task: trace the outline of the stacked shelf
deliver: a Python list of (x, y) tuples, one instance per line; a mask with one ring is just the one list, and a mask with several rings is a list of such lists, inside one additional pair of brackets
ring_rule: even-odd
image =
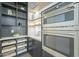
[[(0, 8), (1, 9), (0, 16), (1, 16), (0, 23), (0, 36), (2, 39), (0, 41), (0, 56), (9, 57), (13, 56), (17, 56), (22, 53), (27, 52), (27, 41), (26, 36), (23, 35), (27, 35), (27, 20), (28, 22), (27, 17), (27, 7), (28, 3), (27, 2), (23, 3), (25, 2), (3, 2), (1, 3), (0, 4), (1, 5)], [(16, 38), (17, 37), (12, 37), (14, 36), (18, 35), (16, 34), (20, 35), (20, 36)], [(21, 37), (22, 34), (24, 37)]]
[(16, 46), (14, 45), (10, 45), (12, 46), (3, 47), (2, 53), (8, 52), (9, 51), (16, 50)]
[(13, 45), (11, 44), (16, 44), (16, 41), (14, 40), (10, 40), (8, 41), (9, 40), (5, 41), (2, 42), (2, 46)]
[(1, 49), (2, 49), (0, 54), (3, 54), (1, 56), (5, 57), (9, 57), (18, 56), (20, 54), (27, 52), (27, 38), (23, 37), (24, 38), (15, 38), (17, 39), (13, 38), (15, 39), (10, 39), (2, 40), (1, 43), (2, 44)]
[[(2, 27), (1, 32), (1, 37), (5, 37), (9, 36), (7, 37), (12, 36), (12, 32), (10, 31), (14, 30), (12, 31), (17, 32), (21, 35), (26, 35), (27, 33), (27, 29), (26, 31), (27, 27), (27, 3), (23, 4), (25, 3), (14, 2), (10, 3), (11, 2), (3, 2), (5, 3), (1, 3), (1, 12), (2, 10), (1, 15), (1, 29)], [(6, 29), (6, 30), (5, 31), (5, 29)]]
[(16, 51), (16, 46), (14, 45), (9, 46), (3, 47), (2, 52), (2, 56), (6, 56), (4, 57), (8, 56), (11, 57), (12, 56), (16, 56), (16, 52), (15, 49)]
[(23, 47), (27, 47), (27, 43), (26, 45), (25, 42), (23, 42), (18, 44), (17, 43), (17, 47), (18, 49)]
[(18, 48), (20, 49), (16, 51), (19, 51), (17, 53), (18, 55), (22, 53), (27, 52), (27, 48), (26, 50), (25, 47), (21, 47), (23, 48)]
[(3, 53), (3, 57), (11, 57), (16, 55), (16, 52), (14, 51), (9, 51), (11, 52)]
[(27, 41), (26, 39), (22, 39), (24, 40), (20, 39), (16, 41), (18, 42), (16, 43), (19, 43)]
[(27, 39), (23, 38), (24, 39), (18, 39), (17, 42), (17, 53), (18, 55), (22, 53), (27, 52)]

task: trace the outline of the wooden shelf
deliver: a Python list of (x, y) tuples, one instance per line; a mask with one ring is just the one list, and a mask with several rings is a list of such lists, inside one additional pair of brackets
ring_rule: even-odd
[[(2, 46), (4, 46), (2, 50), (2, 53), (4, 57), (9, 57), (9, 56), (12, 57), (12, 56), (16, 56), (16, 52), (15, 53), (11, 53), (7, 55), (4, 55), (7, 54), (8, 52), (17, 50), (17, 49), (21, 49), (20, 51), (17, 51), (18, 54), (24, 53), (24, 52), (27, 52), (27, 48), (26, 48), (27, 47), (27, 43), (25, 43), (27, 41), (27, 39), (25, 39), (25, 36), (22, 37), (19, 37), (18, 39), (16, 39), (17, 40), (17, 43), (12, 40), (9, 41), (8, 40), (5, 40), (3, 41)], [(15, 44), (15, 45), (11, 45), (11, 44)], [(7, 45), (10, 45), (9, 47)], [(17, 45), (17, 48), (16, 48), (16, 45)], [(23, 44), (22, 42), (24, 42)], [(13, 46), (12, 48), (11, 46)], [(16, 40), (13, 38), (13, 39)], [(11, 42), (12, 41), (12, 42)], [(20, 44), (21, 43), (21, 44)], [(6, 46), (5, 46), (6, 45)], [(14, 46), (15, 46), (15, 47)], [(24, 49), (23, 48), (24, 48)]]
[(14, 53), (12, 53), (8, 55), (2, 57), (12, 57), (16, 56), (16, 52)]
[(16, 52), (14, 51), (11, 51), (7, 52), (1, 54), (5, 57), (9, 57), (16, 56)]
[(27, 20), (26, 18), (20, 17), (19, 16), (16, 18), (20, 19)]
[(27, 42), (27, 39), (19, 39), (18, 38), (17, 43), (26, 42)]
[(14, 15), (2, 14), (2, 16), (14, 17), (15, 18), (26, 20), (26, 18), (14, 16)]
[(22, 53), (27, 52), (27, 48), (23, 50), (17, 52), (17, 54), (21, 54)]
[(8, 7), (13, 9), (17, 9), (17, 7), (11, 4), (6, 3), (2, 3), (2, 6)]
[(16, 44), (16, 41), (12, 41), (11, 43), (11, 41), (9, 42), (5, 41), (5, 44), (3, 41), (2, 46), (13, 45), (11, 44)]
[(27, 47), (27, 44), (23, 44), (25, 45), (21, 45), (19, 46), (18, 44), (17, 48)]
[(38, 18), (30, 20), (28, 21), (35, 21), (41, 19), (43, 17), (38, 17)]
[(28, 13), (26, 11), (18, 8), (18, 12), (19, 11), (26, 13)]
[(41, 24), (35, 24), (33, 25), (29, 25), (30, 27), (41, 26)]
[(9, 37), (4, 37), (0, 39), (0, 41), (7, 40), (13, 40), (11, 39), (15, 40), (13, 39), (25, 38), (29, 36), (25, 35), (21, 35), (21, 36)]
[(13, 50), (16, 50), (16, 47), (11, 47), (13, 48), (3, 49), (2, 52), (3, 53)]
[(22, 2), (18, 2), (18, 4), (25, 6), (27, 6), (27, 2), (23, 3)]
[[(23, 49), (27, 49), (27, 39), (25, 38), (29, 37), (25, 34), (27, 34), (26, 27), (27, 29), (27, 3), (21, 2), (22, 3), (16, 2), (1, 2), (1, 6), (0, 7), (2, 11), (1, 12), (1, 22), (2, 22), (0, 26), (1, 26), (1, 33), (0, 44), (0, 48), (1, 46), (0, 51), (1, 51), (0, 54), (3, 54), (1, 55), (0, 56), (7, 57), (17, 56), (18, 55), (17, 52), (18, 52), (17, 49), (20, 48), (26, 47)], [(22, 34), (19, 36), (18, 35), (10, 37), (12, 28), (15, 32), (19, 31), (18, 32)], [(23, 52), (24, 51), (25, 53), (25, 50), (22, 51), (20, 50), (19, 54)], [(17, 24), (21, 23), (23, 25), (21, 26), (20, 24), (20, 26)], [(21, 43), (25, 43), (23, 44), (19, 46), (20, 45), (17, 45)], [(15, 51), (15, 53), (11, 53), (11, 51)], [(23, 11), (22, 9), (21, 6), (22, 7), (24, 7)], [(26, 33), (23, 32), (26, 31)], [(21, 35), (24, 34), (26, 35)], [(22, 29), (19, 29), (20, 28)], [(22, 40), (19, 40), (20, 39)]]
[(1, 15), (4, 16), (12, 17), (16, 18), (17, 17), (13, 15), (3, 14)]
[(19, 11), (28, 13), (25, 11), (27, 10), (23, 10), (11, 4), (6, 3), (2, 3), (2, 4), (4, 7), (8, 7), (13, 9), (17, 9)]

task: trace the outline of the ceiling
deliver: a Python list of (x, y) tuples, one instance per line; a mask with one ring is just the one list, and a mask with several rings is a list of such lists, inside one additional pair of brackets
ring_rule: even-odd
[(28, 5), (28, 11), (33, 12), (39, 11), (43, 8), (53, 2), (29, 2)]

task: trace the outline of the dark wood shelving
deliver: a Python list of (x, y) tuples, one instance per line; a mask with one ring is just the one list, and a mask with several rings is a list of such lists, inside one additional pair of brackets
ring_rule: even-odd
[(17, 3), (27, 7), (27, 2), (19, 2)]
[(13, 5), (6, 3), (2, 3), (3, 6), (8, 8), (17, 9), (19, 11), (28, 13), (27, 12), (26, 10), (23, 10)]
[(17, 9), (17, 7), (11, 4), (6, 3), (2, 3), (2, 7), (3, 6), (8, 8)]
[(10, 26), (15, 27), (15, 25), (7, 25), (1, 24), (1, 26), (7, 26), (12, 27)]
[(18, 11), (22, 11), (21, 12), (27, 13), (27, 11), (23, 10), (19, 8), (18, 7)]
[(19, 17), (13, 15), (3, 14), (2, 14), (2, 16), (14, 17), (16, 18), (17, 17), (19, 19), (27, 20), (25, 19), (27, 18)]
[(17, 17), (13, 15), (3, 14), (1, 15), (3, 16), (14, 17), (16, 18)]
[(26, 18), (18, 17), (17, 18), (19, 19), (26, 20)]
[(13, 45), (15, 45), (17, 43), (13, 44), (2, 46), (2, 48)]
[[(0, 36), (2, 38), (2, 37), (11, 37), (12, 35), (11, 35), (11, 30), (14, 30), (15, 33), (16, 33), (18, 32), (21, 33), (21, 35), (27, 35), (27, 21), (29, 20), (27, 19), (27, 10), (26, 9), (27, 9), (27, 3), (26, 4), (22, 2), (21, 3), (18, 2), (2, 2), (0, 8), (2, 8), (1, 11), (0, 15), (1, 15), (1, 19), (0, 20), (2, 22), (0, 25), (1, 27), (0, 33), (1, 35)], [(17, 40), (19, 40), (20, 38), (16, 38), (16, 39), (8, 39), (8, 40), (2, 40), (2, 41), (0, 41), (0, 44), (1, 44), (0, 47), (2, 48), (0, 49), (0, 54), (2, 54), (2, 55), (0, 55), (0, 56), (3, 56), (3, 54), (2, 51), (4, 47), (8, 47), (8, 46), (11, 46), (14, 45), (13, 48), (11, 47), (11, 49), (13, 49), (13, 50), (15, 51), (15, 54), (16, 54), (15, 56), (18, 56), (19, 54), (17, 54), (18, 51), (17, 51), (18, 48), (17, 47), (18, 44), (20, 44), (20, 43), (24, 43), (23, 45), (27, 44), (27, 38), (26, 37), (22, 37), (21, 39), (24, 39), (25, 38), (26, 39), (26, 41), (20, 42), (18, 43)], [(4, 41), (7, 41), (10, 42), (10, 40), (12, 41), (12, 40), (15, 40), (16, 41), (16, 43), (15, 42), (13, 43), (13, 42), (11, 42), (12, 44), (5, 44)], [(23, 10), (17, 7), (19, 7), (18, 4), (22, 5), (22, 6), (24, 6), (25, 9)], [(17, 25), (18, 23), (22, 21), (22, 25)], [(27, 47), (26, 47), (27, 45), (25, 47), (27, 53)], [(8, 55), (8, 56), (13, 56), (13, 54), (12, 55)], [(3, 46), (2, 46), (2, 43), (3, 43)], [(9, 51), (7, 49), (5, 50), (6, 51), (6, 50)], [(18, 20), (20, 19), (21, 21)], [(24, 15), (24, 17), (22, 17)], [(16, 48), (16, 50), (14, 50)], [(22, 54), (21, 52), (20, 54)], [(22, 14), (24, 14), (22, 15)], [(26, 20), (24, 21), (24, 20)], [(7, 33), (9, 33), (7, 34)], [(21, 48), (23, 48), (21, 47)], [(19, 13), (18, 12), (19, 12)], [(25, 24), (26, 24), (26, 25)], [(25, 33), (26, 32), (26, 33)], [(6, 52), (7, 53), (7, 52)], [(10, 52), (11, 53), (11, 52)], [(24, 53), (24, 52), (23, 52)]]

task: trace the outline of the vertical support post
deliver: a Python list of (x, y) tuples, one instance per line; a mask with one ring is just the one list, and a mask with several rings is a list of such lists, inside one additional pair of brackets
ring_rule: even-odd
[(16, 47), (16, 56), (18, 56), (17, 51), (17, 39), (15, 39), (16, 43), (15, 45)]
[(2, 41), (0, 41), (0, 57), (2, 57)]
[(29, 37), (27, 37), (27, 52), (29, 52)]
[(27, 43), (28, 39), (26, 36), (25, 39), (27, 39), (27, 41), (24, 42), (27, 44), (27, 45), (26, 48), (24, 48), (28, 50), (28, 44)]
[(75, 29), (74, 34), (75, 32), (74, 39), (74, 57), (78, 57), (79, 55), (79, 3), (75, 3), (74, 6), (75, 7), (74, 10), (74, 25)]

